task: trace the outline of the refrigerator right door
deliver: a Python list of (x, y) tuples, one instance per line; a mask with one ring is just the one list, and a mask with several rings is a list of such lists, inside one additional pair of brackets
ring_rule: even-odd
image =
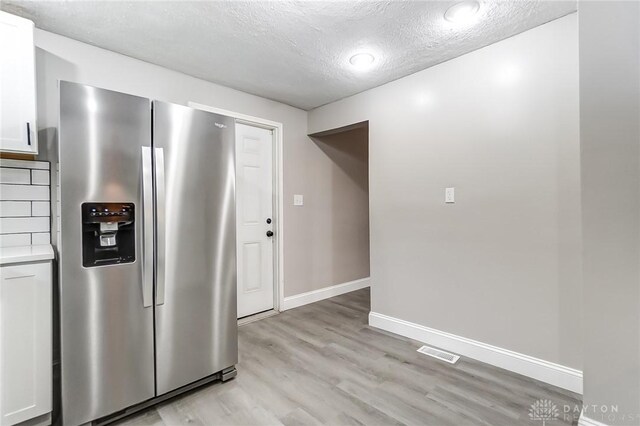
[(157, 209), (155, 318), (156, 322), (156, 366), (157, 394), (161, 395), (235, 365), (238, 359), (237, 336), (235, 196), (235, 124), (234, 119), (182, 106), (155, 101), (153, 107), (154, 170)]

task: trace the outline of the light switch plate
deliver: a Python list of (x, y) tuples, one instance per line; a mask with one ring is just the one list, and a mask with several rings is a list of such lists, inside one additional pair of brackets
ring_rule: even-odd
[(303, 206), (304, 202), (303, 195), (295, 194), (294, 197), (294, 206)]
[(445, 203), (455, 203), (455, 188), (451, 187), (445, 189)]

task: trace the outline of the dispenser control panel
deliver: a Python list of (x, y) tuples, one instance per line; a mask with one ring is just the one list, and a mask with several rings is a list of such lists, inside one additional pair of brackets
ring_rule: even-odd
[(133, 203), (118, 203), (112, 202), (90, 203), (82, 203), (82, 221), (83, 267), (91, 267), (115, 264), (130, 263), (135, 261), (135, 207)]

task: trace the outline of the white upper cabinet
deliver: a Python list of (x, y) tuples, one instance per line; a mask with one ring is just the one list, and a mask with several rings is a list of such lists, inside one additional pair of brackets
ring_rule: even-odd
[(31, 154), (37, 154), (36, 99), (35, 64), (34, 33), (34, 22), (0, 11), (0, 151)]

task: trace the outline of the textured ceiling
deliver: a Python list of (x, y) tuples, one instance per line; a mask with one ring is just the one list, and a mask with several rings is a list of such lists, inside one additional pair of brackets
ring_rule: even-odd
[[(33, 20), (39, 28), (217, 83), (308, 110), (399, 78), (495, 42), (575, 11), (576, 1), (483, 1), (477, 22), (472, 25), (454, 27), (443, 18), (444, 11), (456, 1), (435, 2), (419, 1), (272, 1), (268, 2), (252, 1), (26, 1), (2, 0), (1, 9)], [(351, 55), (362, 50), (372, 51), (377, 57), (375, 66), (367, 72), (354, 72), (347, 62)]]

